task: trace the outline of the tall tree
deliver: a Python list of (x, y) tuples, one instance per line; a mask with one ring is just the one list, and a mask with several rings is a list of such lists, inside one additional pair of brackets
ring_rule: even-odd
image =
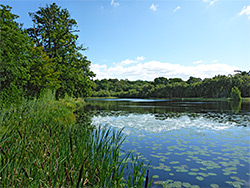
[(94, 74), (89, 67), (92, 62), (88, 61), (86, 56), (83, 56), (81, 52), (87, 50), (81, 45), (77, 45), (78, 35), (73, 33), (78, 32), (77, 27), (77, 22), (71, 18), (69, 13), (67, 9), (63, 9), (54, 3), (48, 6), (47, 4), (45, 8), (40, 7), (38, 11), (34, 13), (29, 13), (32, 19), (34, 26), (27, 30), (29, 35), (34, 41), (37, 47), (42, 46), (47, 55), (55, 62), (55, 70), (60, 72), (59, 79), (61, 83), (61, 87), (57, 91), (57, 95), (60, 96), (67, 94), (76, 96), (85, 97), (91, 95), (92, 79)]
[(30, 45), (29, 44), (29, 38), (27, 34), (23, 31), (20, 24), (15, 21), (18, 17), (17, 15), (11, 13), (11, 7), (9, 6), (0, 5), (0, 87), (1, 91), (0, 96), (3, 100), (15, 100), (24, 94), (23, 89), (27, 83), (30, 77), (29, 72), (30, 62), (28, 61), (29, 49)]

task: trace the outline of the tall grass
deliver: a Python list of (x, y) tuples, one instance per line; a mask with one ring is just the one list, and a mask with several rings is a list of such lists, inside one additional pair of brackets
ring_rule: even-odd
[(129, 153), (122, 158), (118, 157), (121, 150), (121, 146), (125, 138), (121, 130), (102, 129), (100, 128), (92, 129), (89, 121), (82, 121), (77, 124), (75, 110), (82, 104), (82, 100), (75, 100), (68, 98), (62, 100), (56, 101), (53, 93), (48, 93), (38, 100), (23, 101), (20, 105), (14, 105), (0, 109), (0, 187), (143, 187), (146, 169), (144, 164), (138, 160), (134, 159), (132, 163), (128, 163)]

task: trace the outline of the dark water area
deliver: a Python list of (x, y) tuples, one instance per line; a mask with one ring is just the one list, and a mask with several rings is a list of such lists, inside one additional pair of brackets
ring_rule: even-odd
[(132, 150), (135, 155), (139, 155), (146, 163), (150, 162), (149, 169), (150, 176), (153, 176), (153, 187), (250, 187), (250, 103), (211, 102), (181, 101), (174, 100), (120, 99), (92, 99), (86, 101), (85, 109), (92, 113), (92, 124), (97, 126), (117, 128), (119, 129), (124, 128), (124, 133), (127, 137), (122, 147), (123, 151), (128, 151)]

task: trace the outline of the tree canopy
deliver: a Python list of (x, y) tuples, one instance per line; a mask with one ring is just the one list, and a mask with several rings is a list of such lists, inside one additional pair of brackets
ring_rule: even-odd
[(250, 97), (250, 71), (248, 72), (243, 72), (238, 74), (225, 76), (226, 75), (219, 75), (212, 78), (208, 78), (204, 79), (192, 77), (192, 75), (186, 82), (179, 78), (170, 78), (170, 79), (162, 77), (156, 78), (152, 81), (134, 81), (111, 79), (95, 80), (95, 85), (94, 89), (93, 96), (100, 97), (107, 97), (111, 96), (116, 97), (144, 98), (191, 98), (195, 97), (212, 98), (228, 98), (232, 96), (231, 90), (236, 87), (243, 97)]
[(94, 73), (89, 68), (91, 62), (87, 60), (87, 57), (82, 55), (81, 51), (87, 50), (81, 45), (77, 45), (78, 35), (73, 33), (78, 32), (77, 28), (77, 24), (76, 20), (72, 19), (67, 9), (63, 9), (54, 3), (44, 7), (40, 7), (38, 11), (34, 13), (29, 13), (32, 19), (34, 26), (27, 30), (29, 35), (33, 40), (38, 47), (42, 46), (45, 52), (52, 60), (55, 64), (55, 70), (60, 73), (59, 78), (60, 83), (61, 81), (61, 87), (57, 91), (57, 96), (65, 95), (66, 94), (75, 96), (80, 97), (85, 97), (90, 95), (91, 91), (92, 83), (91, 78), (94, 77)]
[(71, 18), (68, 10), (60, 7), (54, 3), (45, 7), (40, 7), (38, 11), (34, 13), (29, 13), (32, 19), (34, 26), (31, 28), (23, 29), (21, 24), (14, 21), (19, 17), (11, 12), (12, 7), (1, 5), (0, 9), (1, 41), (0, 56), (1, 64), (0, 69), (1, 99), (12, 96), (14, 100), (18, 96), (38, 96), (44, 89), (56, 89), (57, 97), (64, 96), (66, 93), (71, 96), (78, 97), (85, 97), (91, 95), (91, 88), (93, 83), (92, 78), (96, 75), (89, 69), (91, 62), (81, 53), (86, 50), (82, 45), (77, 44), (78, 35), (74, 34), (77, 30), (77, 22)]

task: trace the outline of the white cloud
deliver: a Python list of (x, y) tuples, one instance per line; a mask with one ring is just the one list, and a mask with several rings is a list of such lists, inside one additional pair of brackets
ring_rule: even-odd
[(205, 3), (209, 3), (210, 6), (214, 4), (217, 0), (201, 0)]
[(129, 63), (137, 60), (130, 60), (128, 59), (116, 65), (111, 66), (95, 64), (91, 64), (91, 69), (96, 75), (96, 79), (111, 78), (125, 79), (134, 80), (153, 80), (158, 77), (174, 78), (178, 77), (187, 80), (190, 76), (199, 77), (203, 79), (206, 78), (210, 78), (216, 75), (224, 75), (233, 74), (235, 70), (239, 69), (238, 67), (229, 65), (216, 63), (210, 64), (198, 64), (190, 66), (181, 65), (179, 64), (165, 63), (157, 61), (149, 61), (144, 63), (140, 62), (128, 64), (124, 63), (125, 62)]
[(151, 10), (156, 11), (157, 11), (157, 10), (159, 6), (159, 5), (152, 4), (150, 7)]
[(174, 13), (178, 10), (182, 8), (179, 6), (177, 6), (173, 11)]
[(119, 6), (119, 2), (114, 2), (116, 1), (112, 0), (111, 1), (110, 5), (114, 7), (118, 7)]
[(127, 59), (118, 64), (121, 65), (123, 66), (124, 65), (129, 65), (134, 63), (138, 63), (136, 62), (138, 61)]
[(250, 19), (250, 6), (244, 6), (239, 14), (241, 16), (245, 14), (249, 17), (247, 18)]
[(212, 63), (218, 63), (218, 60), (213, 60)]
[(200, 64), (204, 62), (203, 60), (201, 60), (193, 62), (193, 64)]
[(118, 65), (124, 66), (127, 65), (139, 63), (139, 62), (144, 60), (146, 58), (142, 56), (138, 56), (136, 59), (136, 60), (127, 59), (119, 63)]
[(141, 56), (138, 56), (136, 59), (136, 60), (141, 61), (145, 60), (145, 57)]

